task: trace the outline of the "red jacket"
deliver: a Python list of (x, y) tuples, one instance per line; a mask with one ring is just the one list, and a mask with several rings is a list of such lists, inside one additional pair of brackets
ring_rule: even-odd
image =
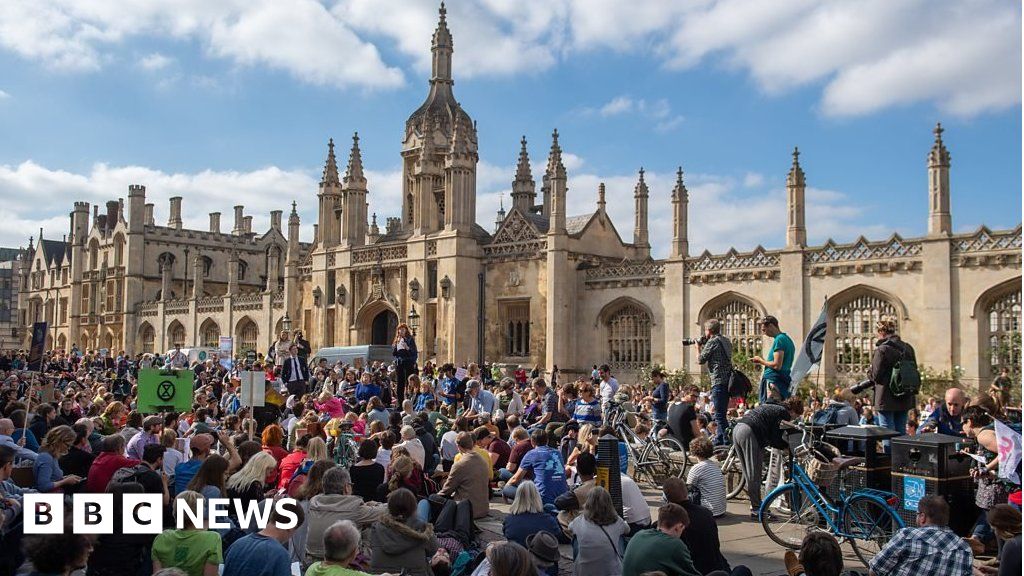
[(119, 469), (140, 464), (140, 460), (132, 459), (126, 457), (121, 454), (106, 452), (101, 452), (94, 460), (89, 470), (86, 482), (86, 491), (92, 493), (104, 493), (115, 472)]
[(279, 464), (280, 472), (278, 487), (280, 489), (287, 489), (294, 473), (301, 465), (306, 456), (305, 451), (297, 450), (289, 454)]

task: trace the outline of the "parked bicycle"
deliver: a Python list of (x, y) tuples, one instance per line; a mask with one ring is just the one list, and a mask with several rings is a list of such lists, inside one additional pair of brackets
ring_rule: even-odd
[[(900, 499), (890, 492), (861, 487), (848, 494), (844, 480), (847, 468), (863, 463), (865, 459), (857, 457), (842, 457), (834, 459), (831, 471), (836, 473), (839, 489), (835, 502), (819, 489), (819, 484), (831, 481), (828, 477), (813, 479), (791, 447), (788, 461), (789, 481), (772, 491), (764, 500), (759, 510), (760, 521), (767, 535), (778, 544), (793, 549), (798, 549), (805, 535), (815, 530), (826, 530), (841, 539), (848, 540), (859, 559), (866, 565), (905, 524), (895, 509)], [(802, 432), (801, 446), (808, 452), (813, 451), (813, 436), (807, 428), (783, 422), (783, 426)]]
[(634, 478), (638, 480), (645, 476), (652, 484), (659, 485), (669, 477), (684, 477), (689, 462), (685, 448), (679, 440), (672, 436), (659, 437), (657, 424), (652, 421), (651, 432), (645, 437), (638, 436), (630, 425), (630, 419), (647, 418), (638, 412), (626, 410), (622, 403), (610, 402), (607, 420), (615, 430), (617, 435), (626, 443), (634, 471)]

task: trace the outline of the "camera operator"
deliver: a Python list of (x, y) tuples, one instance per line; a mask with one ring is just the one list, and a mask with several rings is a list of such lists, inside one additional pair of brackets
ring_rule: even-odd
[[(881, 425), (903, 434), (906, 430), (908, 411), (916, 406), (916, 395), (895, 396), (890, 390), (893, 369), (901, 358), (916, 362), (915, 351), (911, 345), (902, 341), (896, 333), (896, 321), (890, 317), (882, 317), (876, 324), (876, 334), (878, 338), (872, 357), (867, 379), (851, 388), (853, 394), (858, 394), (874, 386), (874, 399), (873, 403)], [(886, 439), (883, 443), (888, 452), (889, 443)]]
[(711, 390), (711, 397), (714, 407), (714, 419), (717, 424), (717, 428), (713, 443), (717, 445), (723, 445), (728, 443), (726, 432), (728, 426), (727, 413), (729, 398), (729, 383), (733, 368), (731, 360), (732, 353), (731, 342), (721, 335), (721, 322), (716, 319), (710, 319), (704, 325), (705, 335), (697, 341), (689, 340), (683, 340), (684, 345), (696, 344), (698, 348), (698, 363), (707, 365), (712, 385)]

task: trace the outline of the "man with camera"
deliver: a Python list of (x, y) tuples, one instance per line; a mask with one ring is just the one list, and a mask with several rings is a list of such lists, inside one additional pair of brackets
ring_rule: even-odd
[(723, 445), (728, 443), (726, 432), (728, 426), (727, 413), (729, 398), (729, 383), (733, 368), (731, 359), (732, 355), (731, 342), (721, 334), (721, 322), (716, 319), (711, 319), (704, 324), (705, 332), (704, 336), (697, 340), (684, 340), (683, 345), (691, 345), (696, 344), (698, 348), (698, 362), (707, 366), (712, 385), (711, 390), (711, 397), (714, 409), (714, 419), (717, 425), (717, 429), (713, 441), (714, 445)]

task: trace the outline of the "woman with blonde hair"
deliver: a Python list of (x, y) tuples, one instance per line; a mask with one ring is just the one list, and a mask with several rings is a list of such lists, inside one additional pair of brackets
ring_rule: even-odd
[(290, 480), (287, 485), (289, 497), (297, 497), (303, 486), (309, 479), (309, 473), (314, 464), (319, 461), (328, 460), (328, 454), (326, 443), (323, 438), (317, 436), (310, 439), (307, 444), (305, 456), (302, 462), (292, 475)]
[(250, 502), (256, 502), (272, 495), (274, 491), (272, 487), (268, 490), (266, 480), (271, 471), (276, 468), (277, 463), (273, 456), (266, 452), (260, 451), (253, 455), (243, 467), (228, 478), (226, 485), (228, 498), (242, 500), (244, 506), (248, 506)]
[(165, 448), (163, 459), (163, 471), (169, 478), (173, 478), (175, 466), (180, 463), (186, 460), (184, 453), (177, 449), (178, 438), (177, 433), (173, 428), (169, 427), (163, 430), (160, 435), (159, 440), (160, 445)]
[(407, 324), (402, 323), (397, 326), (393, 346), (393, 354), (396, 364), (396, 379), (397, 405), (402, 406), (405, 399), (405, 391), (409, 376), (417, 372), (416, 366), (418, 354), (415, 340)]
[(567, 459), (565, 465), (569, 467), (574, 466), (576, 461), (580, 454), (584, 453), (588, 453), (596, 455), (597, 437), (592, 424), (587, 423), (582, 425), (579, 430), (577, 437), (577, 443)]
[[(506, 538), (523, 546), (528, 547), (527, 539), (532, 535), (539, 532), (547, 532), (557, 538), (562, 532), (560, 525), (553, 515), (545, 511), (542, 499), (534, 482), (528, 480), (522, 482), (517, 486), (515, 496), (511, 505), (509, 514), (505, 516), (503, 523), (503, 533)], [(558, 572), (558, 567), (556, 563), (547, 569), (548, 575), (557, 576)]]
[(33, 465), (35, 478), (35, 488), (41, 492), (55, 492), (61, 490), (66, 490), (82, 481), (81, 477), (74, 475), (65, 476), (59, 464), (58, 460), (69, 452), (76, 439), (76, 434), (70, 426), (62, 425), (51, 429), (45, 437)]
[[(219, 572), (219, 565), (223, 563), (222, 541), (218, 533), (207, 530), (205, 520), (197, 525), (187, 513), (179, 521), (182, 526), (180, 530), (169, 529), (156, 536), (152, 548), (153, 572), (156, 573), (166, 568), (178, 568), (189, 576), (217, 576)], [(191, 510), (196, 510), (198, 501), (203, 496), (193, 491), (185, 491), (176, 496)]]
[(289, 351), (292, 344), (289, 331), (285, 330), (282, 330), (279, 335), (279, 339), (274, 344), (274, 365), (278, 367), (282, 366), (284, 362), (290, 355)]

